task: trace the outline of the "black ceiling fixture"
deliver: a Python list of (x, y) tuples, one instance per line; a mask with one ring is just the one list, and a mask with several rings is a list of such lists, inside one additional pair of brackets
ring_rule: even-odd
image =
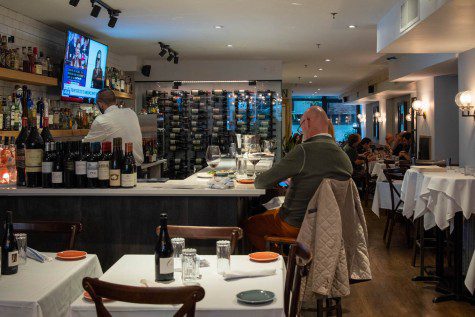
[(162, 57), (163, 57), (168, 53), (167, 61), (171, 62), (172, 60), (174, 64), (178, 64), (179, 62), (179, 54), (168, 45), (162, 42), (158, 42), (159, 46), (160, 44), (160, 49), (159, 56)]
[[(113, 8), (106, 3), (102, 0), (90, 0), (92, 6), (92, 10), (90, 15), (96, 18), (98, 17), (101, 10), (101, 8), (103, 8), (107, 11), (109, 15), (109, 19), (108, 26), (112, 28), (114, 28), (118, 20), (118, 17), (121, 12), (121, 11)], [(69, 0), (69, 4), (75, 7), (77, 6), (80, 0)]]

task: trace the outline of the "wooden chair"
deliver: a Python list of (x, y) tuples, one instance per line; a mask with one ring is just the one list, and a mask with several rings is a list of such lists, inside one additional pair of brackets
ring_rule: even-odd
[(369, 206), (369, 198), (372, 193), (374, 196), (374, 192), (376, 188), (376, 177), (373, 178), (369, 170), (369, 162), (367, 158), (366, 157), (364, 158), (365, 164), (364, 162), (365, 167), (364, 176), (364, 186), (363, 190), (364, 194), (364, 200), (365, 206)]
[[(243, 238), (243, 230), (238, 227), (218, 227), (196, 226), (190, 226), (168, 225), (168, 231), (171, 238), (176, 237), (181, 237), (186, 239), (205, 240), (218, 240), (223, 239), (231, 241), (231, 253), (234, 253), (237, 245), (237, 242)], [(158, 226), (156, 230), (157, 234), (159, 234), (160, 226)]]
[[(391, 203), (391, 209), (388, 213), (388, 215), (384, 231), (383, 238), (386, 242), (386, 248), (389, 249), (391, 242), (393, 230), (397, 217), (402, 217), (402, 207), (403, 201), (399, 199), (402, 197), (400, 193), (397, 189), (394, 184), (394, 180), (403, 180), (404, 176), (404, 170), (396, 168), (394, 169), (384, 169), (383, 172), (389, 184), (390, 189)], [(410, 244), (409, 228), (406, 222), (406, 235), (407, 243)]]
[(99, 317), (112, 317), (103, 304), (102, 298), (125, 302), (145, 304), (150, 304), (163, 305), (167, 304), (174, 305), (182, 304), (181, 308), (172, 316), (178, 317), (185, 316), (191, 317), (195, 316), (196, 303), (202, 300), (205, 295), (205, 290), (200, 286), (164, 287), (139, 287), (116, 284), (105, 282), (95, 278), (85, 277), (82, 283), (85, 290), (89, 293), (95, 304), (97, 315)]
[(29, 221), (27, 222), (17, 222), (13, 223), (13, 227), (15, 232), (33, 233), (45, 233), (66, 234), (70, 234), (69, 243), (65, 245), (67, 249), (74, 249), (75, 244), (76, 240), (76, 235), (83, 231), (83, 225), (79, 222), (72, 222), (50, 221)]

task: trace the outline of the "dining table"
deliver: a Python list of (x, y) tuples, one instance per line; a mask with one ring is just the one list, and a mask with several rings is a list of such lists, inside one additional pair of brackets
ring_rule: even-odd
[[(442, 230), (449, 229), (454, 237), (454, 259), (455, 281), (454, 293), (448, 299), (458, 299), (463, 298), (463, 289), (462, 285), (463, 267), (462, 259), (463, 255), (463, 225), (464, 219), (469, 220), (472, 214), (475, 214), (475, 176), (471, 175), (466, 175), (461, 172), (452, 168), (444, 171), (436, 172), (422, 172), (411, 168), (405, 174), (401, 189), (401, 198), (404, 202), (403, 211), (403, 215), (409, 218), (417, 219), (423, 217), (424, 230), (426, 230), (436, 227)], [(473, 294), (475, 287), (475, 254), (473, 254), (465, 276), (465, 285), (469, 291)]]
[(52, 258), (52, 261), (47, 261), (43, 263), (31, 259), (27, 259), (26, 263), (19, 265), (17, 273), (12, 275), (2, 275), (0, 278), (0, 316), (11, 317), (64, 317), (69, 316), (69, 305), (83, 292), (82, 283), (82, 279), (87, 276), (98, 277), (102, 275), (102, 270), (97, 256), (93, 254), (88, 254), (84, 259), (73, 261), (65, 261), (56, 259), (54, 253), (42, 253)]
[[(231, 255), (230, 270), (248, 270), (275, 269), (275, 275), (225, 280), (222, 275), (217, 273), (217, 255), (200, 255), (200, 259), (208, 261), (209, 266), (199, 268), (201, 277), (196, 283), (205, 289), (205, 298), (196, 304), (196, 316), (218, 317), (284, 317), (284, 297), (285, 266), (281, 255), (275, 261), (266, 263), (254, 262), (246, 255)], [(149, 287), (165, 287), (184, 286), (179, 265), (175, 265), (174, 281), (167, 283), (161, 283), (155, 282), (155, 259), (153, 255), (147, 255), (127, 254), (120, 258), (100, 279), (108, 282), (132, 286)], [(170, 316), (179, 309), (180, 305), (160, 305), (142, 304), (114, 301), (104, 303), (105, 307), (114, 317), (139, 316), (143, 317), (152, 316)], [(272, 291), (275, 295), (275, 299), (271, 303), (254, 305), (240, 303), (237, 299), (236, 294), (248, 290), (261, 290)], [(96, 317), (95, 305), (80, 296), (71, 304), (70, 311), (71, 317)]]

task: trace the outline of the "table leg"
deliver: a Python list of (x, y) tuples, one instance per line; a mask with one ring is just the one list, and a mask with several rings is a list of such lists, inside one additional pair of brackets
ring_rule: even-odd
[[(442, 275), (437, 274), (435, 275), (432, 274), (426, 275), (426, 267), (424, 262), (425, 252), (425, 231), (423, 222), (423, 218), (419, 218), (417, 221), (417, 226), (419, 226), (419, 230), (420, 234), (419, 238), (420, 240), (419, 242), (420, 248), (419, 252), (420, 256), (420, 271), (419, 275), (412, 278), (412, 281), (422, 281), (426, 282), (433, 281), (438, 281)], [(443, 266), (443, 242), (439, 251), (439, 245), (437, 242), (437, 254), (442, 253), (442, 268)], [(417, 240), (413, 242), (417, 245)], [(436, 267), (440, 264), (436, 262)], [(436, 271), (437, 273), (437, 268)]]

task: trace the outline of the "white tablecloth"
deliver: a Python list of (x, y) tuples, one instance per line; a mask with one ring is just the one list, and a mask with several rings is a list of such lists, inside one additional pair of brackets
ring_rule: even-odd
[[(413, 170), (408, 170), (403, 180), (402, 193), (402, 198), (405, 202), (403, 213), (407, 218), (413, 215), (415, 219), (424, 215), (424, 228), (429, 229), (437, 225), (440, 229), (445, 229), (449, 227), (454, 217), (457, 212), (462, 212), (466, 219), (470, 218), (471, 214), (475, 214), (475, 177), (465, 175), (451, 171), (447, 172), (437, 172), (433, 173), (429, 172), (420, 173)], [(465, 283), (468, 289), (473, 293), (475, 289), (475, 254), (468, 269)]]
[[(55, 259), (51, 262), (42, 263), (29, 259), (25, 265), (20, 265), (18, 273), (14, 275), (2, 275), (0, 278), (0, 316), (11, 317), (55, 317), (68, 316), (69, 305), (83, 292), (82, 283), (82, 279), (87, 276), (98, 277), (102, 275), (102, 270), (98, 259), (96, 255), (88, 255), (86, 259), (75, 261), (60, 261)], [(54, 257), (54, 254), (44, 253), (50, 256)]]
[[(387, 168), (385, 163), (380, 162), (376, 162), (374, 165), (373, 169), (371, 171), (371, 176), (377, 176), (377, 181), (386, 181), (386, 178), (383, 172), (383, 170)], [(390, 164), (390, 168), (394, 168), (395, 166), (394, 164)]]
[[(205, 298), (197, 304), (196, 316), (236, 317), (283, 316), (283, 293), (285, 269), (281, 257), (277, 262), (265, 263), (259, 263), (251, 262), (247, 256), (232, 256), (230, 269), (277, 268), (277, 274), (272, 276), (239, 279), (228, 281), (224, 281), (222, 276), (216, 273), (216, 256), (201, 256), (210, 262), (210, 266), (199, 269), (202, 276), (198, 283), (205, 289)], [(182, 286), (181, 272), (175, 272), (175, 281), (169, 284), (159, 283), (154, 282), (154, 255), (125, 255), (116, 263), (100, 278), (105, 281), (135, 286), (144, 286), (138, 282), (142, 279), (146, 279), (149, 286), (155, 287), (164, 286)], [(180, 305), (149, 305), (120, 302), (112, 302), (104, 304), (114, 317), (135, 316), (170, 316), (178, 309)], [(261, 289), (273, 291), (277, 297), (271, 304), (254, 306), (237, 303), (236, 294), (244, 290)], [(96, 317), (95, 306), (80, 297), (71, 305), (71, 317)]]
[[(379, 218), (379, 209), (392, 209), (391, 200), (391, 196), (390, 187), (388, 182), (381, 181), (377, 181), (372, 206), (372, 210)], [(399, 192), (401, 191), (402, 181), (394, 181), (393, 183), (395, 187)], [(396, 201), (395, 203), (396, 205), (399, 201), (395, 192), (394, 197)]]

